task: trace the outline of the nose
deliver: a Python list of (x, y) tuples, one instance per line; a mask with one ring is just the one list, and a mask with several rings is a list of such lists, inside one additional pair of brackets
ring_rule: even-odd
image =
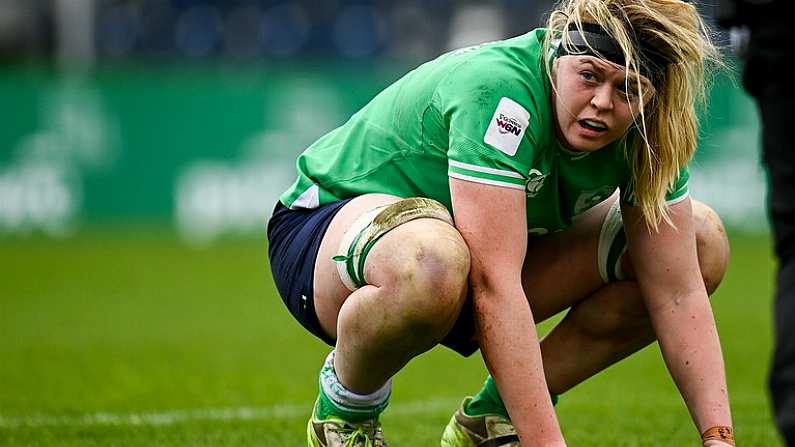
[(612, 99), (613, 97), (612, 86), (607, 83), (603, 83), (594, 90), (593, 96), (591, 100), (591, 104), (598, 110), (613, 110), (613, 103)]

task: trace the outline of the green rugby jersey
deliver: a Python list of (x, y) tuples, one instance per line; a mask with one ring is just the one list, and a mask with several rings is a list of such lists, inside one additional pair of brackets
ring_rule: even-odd
[[(545, 30), (538, 29), (522, 36), (450, 52), (413, 70), (378, 95), (343, 125), (322, 137), (302, 153), (297, 160), (298, 179), (281, 197), (282, 204), (293, 209), (314, 208), (326, 203), (367, 193), (384, 193), (404, 197), (420, 196), (436, 199), (452, 211), (448, 177), (526, 191), (528, 232), (542, 234), (567, 228), (574, 217), (608, 197), (619, 187), (628, 200), (629, 168), (618, 143), (592, 153), (568, 151), (557, 141), (551, 99), (551, 87), (543, 65), (543, 42)], [(688, 172), (685, 167), (667, 198), (670, 204), (688, 195)]]

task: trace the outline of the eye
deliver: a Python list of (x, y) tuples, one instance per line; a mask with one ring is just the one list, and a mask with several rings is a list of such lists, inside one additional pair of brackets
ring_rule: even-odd
[(625, 85), (621, 84), (617, 86), (617, 90), (622, 93), (622, 96), (631, 101), (637, 98), (638, 94), (637, 90), (631, 86), (627, 89)]
[(587, 71), (582, 71), (579, 73), (582, 79), (587, 82), (594, 81), (596, 80), (596, 76), (593, 72)]

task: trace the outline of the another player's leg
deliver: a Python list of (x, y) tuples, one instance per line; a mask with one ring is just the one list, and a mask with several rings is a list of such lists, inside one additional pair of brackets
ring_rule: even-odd
[[(557, 396), (612, 364), (651, 343), (655, 337), (628, 259), (617, 255), (621, 253), (621, 241), (614, 238), (605, 239), (604, 224), (617, 215), (608, 215), (610, 203), (599, 206), (580, 218), (572, 229), (538, 239), (529, 249), (523, 277), (525, 288), (537, 323), (571, 306), (566, 318), (541, 342), (545, 373), (553, 402), (557, 402)], [(513, 433), (497, 389), (491, 378), (487, 378), (485, 385), (473, 399), (465, 401), (446, 429), (441, 446), (479, 446), (474, 440), (493, 441), (492, 445), (519, 445), (509, 437)], [(699, 202), (694, 202), (699, 262), (709, 294), (717, 288), (724, 274), (728, 257), (728, 243), (720, 220), (712, 210)], [(561, 281), (561, 278), (577, 278), (577, 281)]]
[[(336, 347), (328, 357), (321, 372), (319, 397), (308, 428), (309, 446), (366, 445), (385, 445), (377, 417), (387, 406), (390, 393), (390, 378), (414, 357), (438, 344), (455, 322), (466, 295), (469, 266), (469, 253), (463, 239), (451, 223), (431, 216), (440, 210), (421, 209), (428, 203), (396, 202), (397, 198), (371, 195), (355, 199), (334, 218), (321, 245), (315, 271), (315, 307), (320, 324), (329, 336), (336, 339)], [(406, 216), (429, 215), (404, 221)]]

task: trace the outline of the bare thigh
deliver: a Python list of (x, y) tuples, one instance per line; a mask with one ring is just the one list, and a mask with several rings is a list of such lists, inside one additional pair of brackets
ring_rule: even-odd
[(577, 217), (572, 226), (567, 230), (530, 239), (522, 274), (523, 287), (530, 304), (536, 322), (540, 322), (581, 301), (605, 285), (598, 271), (597, 256), (599, 237), (604, 218), (613, 200), (610, 198)]
[(357, 218), (362, 214), (378, 206), (389, 204), (399, 201), (399, 197), (383, 194), (366, 194), (355, 198), (345, 205), (333, 218), (321, 242), (315, 264), (313, 285), (315, 310), (321, 326), (328, 335), (336, 338), (337, 329), (336, 324), (338, 315), (344, 301), (352, 292), (342, 283), (335, 263), (332, 259), (337, 253), (342, 237)]

